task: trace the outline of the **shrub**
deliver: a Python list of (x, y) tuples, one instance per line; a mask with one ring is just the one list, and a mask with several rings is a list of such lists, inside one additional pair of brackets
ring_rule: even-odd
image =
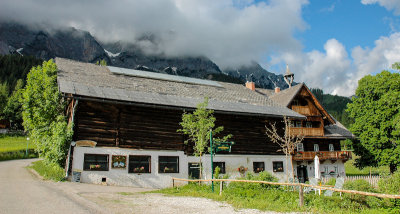
[[(344, 194), (345, 199), (350, 199), (351, 201), (355, 201), (358, 203), (366, 205), (370, 207), (378, 208), (382, 206), (382, 199), (375, 197), (356, 194), (349, 194), (348, 193)], [(372, 185), (368, 184), (370, 183), (365, 180), (361, 179), (360, 180), (350, 181), (345, 182), (343, 188), (346, 189), (351, 190), (355, 190), (367, 192), (377, 192)]]
[[(398, 171), (393, 174), (385, 178), (381, 179), (378, 183), (379, 190), (383, 193), (390, 194), (400, 194), (400, 171)], [(393, 207), (399, 214), (400, 212), (400, 199), (385, 199), (385, 201), (389, 207)]]
[(334, 186), (336, 183), (336, 178), (332, 178), (328, 180), (325, 184), (325, 185), (329, 185)]

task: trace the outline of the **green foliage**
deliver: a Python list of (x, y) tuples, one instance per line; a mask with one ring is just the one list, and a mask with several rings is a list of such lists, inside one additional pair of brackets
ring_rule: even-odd
[(9, 92), (7, 84), (5, 83), (1, 84), (0, 82), (0, 115), (1, 117), (4, 108), (7, 102), (8, 98), (8, 94)]
[(331, 178), (323, 185), (329, 185), (334, 186), (336, 183), (336, 178)]
[(13, 92), (9, 98), (4, 108), (3, 113), (3, 117), (8, 120), (9, 120), (11, 124), (11, 128), (15, 130), (20, 130), (23, 128), (22, 125), (22, 100), (23, 84), (24, 84), (22, 79), (19, 79), (16, 84), (15, 88)]
[(371, 167), (373, 166), (366, 166), (361, 169), (356, 166), (357, 165), (355, 161), (356, 160), (360, 157), (353, 155), (353, 159), (348, 161), (343, 165), (345, 165), (345, 169), (346, 175), (351, 176), (365, 175), (369, 175), (370, 173), (373, 175), (380, 175), (389, 174), (389, 167), (387, 166)]
[(0, 55), (0, 83), (5, 83), (10, 90), (9, 93), (10, 95), (13, 91), (11, 90), (15, 88), (18, 80), (21, 79), (23, 80), (23, 85), (25, 84), (25, 80), (27, 75), (32, 67), (42, 64), (43, 60), (36, 58), (33, 56), (22, 56), (17, 54), (15, 55)]
[(102, 60), (96, 62), (96, 65), (105, 66), (107, 66), (107, 64), (106, 60), (102, 59)]
[(45, 161), (40, 160), (35, 162), (32, 163), (32, 166), (29, 167), (33, 169), (37, 172), (44, 178), (49, 180), (58, 181), (63, 181), (64, 179), (64, 169), (62, 168), (57, 164), (53, 163), (49, 163)]
[(35, 148), (34, 144), (30, 143), (30, 142), (28, 143), (25, 136), (11, 136), (4, 134), (0, 134), (0, 152), (7, 152), (14, 151), (25, 150), (27, 146), (27, 142), (28, 144), (28, 148), (29, 149), (33, 149)]
[(379, 181), (378, 185), (381, 192), (389, 194), (395, 194), (400, 195), (400, 171), (398, 171), (393, 174), (387, 177), (380, 180)]
[[(247, 173), (246, 176), (247, 177), (239, 178), (237, 179), (241, 180), (248, 180), (263, 181), (274, 182), (278, 182), (279, 179), (274, 176), (270, 173), (266, 171), (261, 171), (256, 177), (255, 175), (251, 173)], [(254, 189), (263, 189), (276, 188), (279, 186), (274, 186), (269, 184), (251, 183), (237, 182), (233, 182), (229, 184), (230, 188), (235, 188)]]
[(375, 76), (368, 75), (360, 80), (356, 91), (356, 95), (348, 105), (348, 112), (355, 121), (350, 128), (353, 133), (358, 136), (358, 140), (353, 142), (354, 152), (361, 157), (357, 162), (358, 167), (377, 165), (390, 165), (392, 173), (400, 163), (400, 135), (399, 126), (396, 122), (400, 114), (400, 74), (387, 71), (383, 71)]
[[(344, 197), (352, 201), (356, 201), (358, 203), (363, 204), (369, 207), (375, 207), (380, 208), (378, 207), (384, 206), (382, 199), (376, 197), (354, 194), (344, 193)], [(351, 190), (355, 190), (367, 192), (373, 192), (371, 193), (377, 192), (374, 188), (374, 187), (369, 184), (369, 182), (363, 179), (359, 179), (361, 180), (350, 181), (346, 181), (344, 184), (343, 188), (346, 189)]]
[(35, 143), (37, 152), (48, 164), (53, 163), (63, 165), (67, 150), (67, 144), (70, 140), (72, 135), (72, 128), (67, 125), (66, 119), (63, 115), (64, 104), (59, 93), (56, 81), (57, 68), (55, 63), (51, 59), (41, 66), (33, 67), (28, 75), (26, 87), (23, 92), (23, 122), (25, 129), (31, 136), (31, 140)]
[[(389, 207), (382, 201), (384, 203), (374, 204), (372, 200), (369, 205), (366, 201), (359, 201), (345, 197), (342, 198), (338, 196), (326, 197), (322, 195), (320, 196), (313, 193), (308, 194), (304, 194), (304, 207), (298, 207), (299, 193), (296, 191), (285, 191), (284, 188), (261, 188), (254, 185), (236, 185), (237, 183), (231, 182), (228, 186), (224, 188), (222, 195), (219, 195), (219, 186), (215, 186), (215, 193), (212, 192), (210, 185), (189, 184), (181, 187), (171, 188), (156, 191), (154, 192), (168, 194), (176, 196), (181, 196), (204, 197), (219, 201), (224, 201), (232, 205), (236, 209), (246, 208), (257, 209), (264, 211), (293, 212), (320, 213), (396, 213), (397, 209), (394, 207)], [(378, 198), (376, 202), (382, 202)], [(250, 177), (254, 177), (252, 174)]]

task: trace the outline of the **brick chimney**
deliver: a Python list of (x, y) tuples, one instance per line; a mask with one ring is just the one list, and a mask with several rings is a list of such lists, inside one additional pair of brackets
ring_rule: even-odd
[(246, 82), (246, 88), (251, 89), (249, 90), (255, 91), (255, 83), (253, 82)]
[(280, 91), (280, 87), (275, 87), (275, 93), (279, 93)]

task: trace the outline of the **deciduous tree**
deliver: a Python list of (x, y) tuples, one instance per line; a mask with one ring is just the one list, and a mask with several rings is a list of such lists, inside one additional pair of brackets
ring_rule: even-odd
[(70, 139), (72, 135), (71, 127), (68, 127), (65, 116), (63, 115), (64, 105), (63, 101), (57, 87), (57, 68), (55, 63), (51, 60), (43, 62), (42, 66), (33, 67), (28, 75), (26, 86), (23, 92), (23, 124), (26, 130), (29, 134), (32, 140), (36, 145), (36, 149), (40, 156), (44, 158), (46, 162), (51, 163), (64, 164), (65, 157), (67, 149), (67, 143)]
[[(356, 91), (356, 95), (348, 105), (348, 111), (351, 117), (356, 121), (351, 125), (350, 130), (359, 138), (353, 142), (354, 151), (360, 158), (356, 160), (356, 165), (361, 168), (365, 166), (376, 166), (389, 165), (391, 173), (395, 172), (400, 163), (400, 74), (387, 71), (383, 71), (375, 76), (370, 75), (363, 77), (358, 83), (358, 87)], [(398, 68), (398, 64), (394, 64), (392, 68)]]
[[(189, 139), (185, 141), (186, 145), (191, 140), (194, 144), (194, 155), (199, 157), (200, 163), (200, 178), (202, 178), (202, 157), (205, 152), (205, 149), (209, 143), (210, 137), (210, 131), (211, 129), (214, 135), (220, 133), (224, 129), (222, 125), (214, 129), (216, 119), (213, 115), (213, 110), (207, 109), (208, 103), (208, 98), (205, 98), (203, 102), (197, 105), (197, 109), (192, 113), (184, 112), (182, 116), (182, 122), (179, 122), (183, 129), (176, 130), (181, 133), (188, 135)], [(229, 139), (232, 135), (227, 135), (220, 139), (215, 138), (215, 140), (221, 141), (225, 141)]]

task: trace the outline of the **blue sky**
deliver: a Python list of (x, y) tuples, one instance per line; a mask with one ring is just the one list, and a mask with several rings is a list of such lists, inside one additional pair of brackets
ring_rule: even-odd
[[(0, 0), (0, 21), (14, 21), (30, 25), (44, 25), (50, 29), (54, 28), (71, 27), (88, 31), (103, 42), (114, 42), (118, 41), (134, 43), (140, 47), (148, 54), (163, 54), (174, 57), (185, 56), (207, 56), (222, 69), (235, 68), (255, 61), (272, 73), (283, 74), (287, 63), (295, 76), (295, 81), (304, 82), (311, 88), (321, 88), (327, 93), (349, 96), (353, 95), (357, 87), (357, 81), (366, 75), (375, 74), (384, 69), (389, 69), (392, 64), (400, 61), (400, 0), (150, 0), (119, 0), (118, 4), (108, 0), (97, 0), (95, 4), (91, 1), (71, 0), (67, 2), (63, 0)], [(144, 35), (154, 35), (154, 41), (142, 40)]]
[(382, 36), (388, 36), (395, 30), (399, 28), (399, 17), (394, 15), (386, 9), (376, 4), (370, 5), (365, 5), (356, 0), (311, 0), (309, 4), (304, 6), (303, 11), (303, 17), (308, 26), (306, 30), (302, 32), (297, 32), (295, 36), (300, 39), (303, 43), (305, 51), (318, 50), (322, 51), (324, 43), (331, 38), (335, 38), (343, 44), (349, 52), (351, 48), (356, 46), (369, 47), (373, 47), (375, 40)]

